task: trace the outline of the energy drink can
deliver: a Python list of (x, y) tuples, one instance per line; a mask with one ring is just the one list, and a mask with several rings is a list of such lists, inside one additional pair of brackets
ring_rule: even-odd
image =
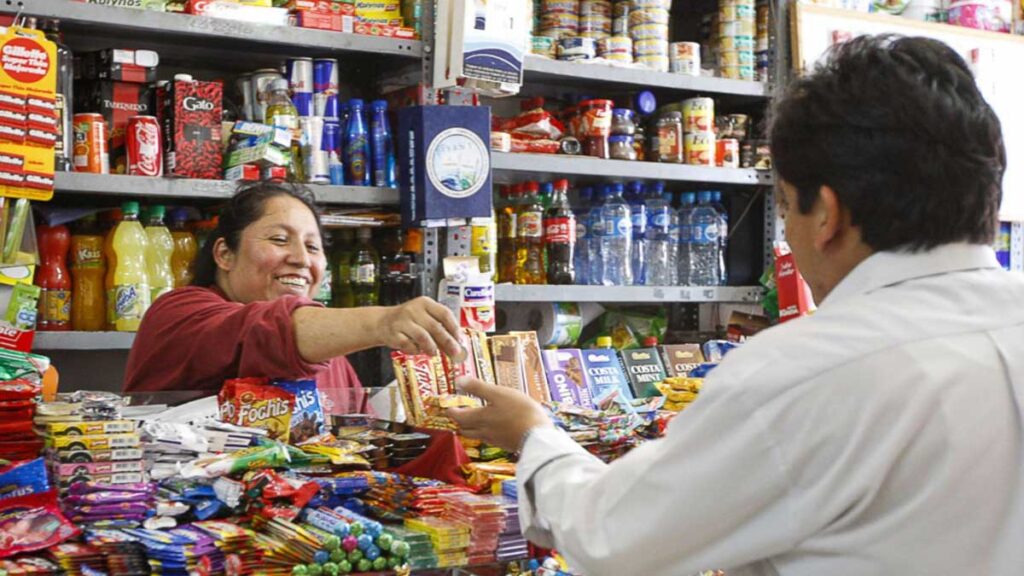
[(287, 59), (286, 64), (286, 75), (288, 80), (293, 102), (300, 117), (308, 117), (312, 115), (312, 103), (314, 88), (313, 59), (306, 57)]

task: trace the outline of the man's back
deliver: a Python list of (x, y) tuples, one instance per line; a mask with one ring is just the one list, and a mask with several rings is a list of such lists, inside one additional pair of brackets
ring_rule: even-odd
[(816, 315), (766, 332), (729, 358), (705, 384), (710, 401), (726, 401), (754, 408), (752, 419), (765, 423), (768, 442), (776, 447), (786, 491), (785, 520), (777, 525), (790, 550), (776, 550), (770, 562), (751, 567), (751, 571), (803, 576), (893, 573), (1019, 575), (1024, 567), (1024, 518), (1020, 402), (1024, 385), (1024, 277), (999, 271), (988, 247), (949, 244), (923, 255), (878, 253), (853, 271), (828, 297)]

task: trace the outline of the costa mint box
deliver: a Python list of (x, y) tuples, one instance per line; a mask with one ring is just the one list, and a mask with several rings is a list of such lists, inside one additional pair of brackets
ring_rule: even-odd
[(666, 373), (657, 348), (644, 348), (642, 349), (622, 350), (621, 355), (622, 363), (634, 393), (635, 397), (644, 397), (659, 396), (660, 394), (655, 384), (665, 379)]
[(615, 350), (610, 349), (596, 349), (583, 351), (583, 360), (592, 396), (596, 398), (603, 395), (606, 391), (612, 388), (619, 388), (627, 399), (633, 399), (633, 394), (622, 368)]
[(545, 350), (541, 352), (548, 383), (551, 400), (555, 402), (566, 403), (588, 408), (594, 408), (590, 390), (587, 384), (587, 378), (581, 353), (579, 349), (558, 349), (554, 350)]
[(398, 128), (394, 135), (401, 175), (401, 206), (403, 226), (445, 225), (445, 219), (454, 218), (490, 217), (492, 209), (492, 183), (490, 165), (490, 108), (471, 106), (416, 106), (398, 110)]

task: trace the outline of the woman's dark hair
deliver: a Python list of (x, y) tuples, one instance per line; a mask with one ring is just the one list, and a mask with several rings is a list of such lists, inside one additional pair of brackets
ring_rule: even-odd
[(835, 47), (811, 75), (795, 80), (773, 107), (770, 134), (772, 156), (778, 176), (796, 188), (800, 213), (809, 213), (824, 185), (831, 187), (851, 215), (852, 224), (860, 228), (863, 241), (876, 251), (898, 249), (915, 251), (953, 242), (991, 244), (996, 230), (1006, 156), (999, 120), (978, 89), (969, 67), (955, 51), (941, 42), (924, 38), (885, 35), (859, 37)]
[(324, 236), (320, 221), (320, 212), (315, 203), (315, 198), (312, 192), (304, 186), (271, 182), (262, 182), (257, 184), (241, 187), (219, 214), (217, 227), (209, 235), (198, 254), (195, 267), (195, 277), (191, 285), (206, 287), (215, 284), (217, 267), (213, 254), (213, 246), (219, 238), (224, 238), (229, 249), (237, 252), (242, 231), (263, 216), (265, 204), (272, 198), (286, 196), (300, 201), (314, 214), (322, 240)]

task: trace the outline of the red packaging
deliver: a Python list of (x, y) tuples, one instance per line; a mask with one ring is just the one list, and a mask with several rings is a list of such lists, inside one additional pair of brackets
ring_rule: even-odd
[(341, 2), (337, 2), (332, 0), (289, 0), (285, 7), (293, 11), (304, 11), (322, 14), (333, 14), (355, 16), (355, 4)]
[(358, 34), (385, 37), (392, 37), (402, 39), (416, 39), (416, 34), (413, 28), (388, 26), (356, 22), (354, 25), (354, 32)]
[(162, 145), (159, 124), (155, 116), (133, 116), (128, 122), (126, 138), (127, 170), (128, 175), (149, 176), (161, 176), (163, 171), (163, 162)]
[(26, 552), (47, 549), (79, 534), (80, 530), (64, 517), (59, 510), (56, 491), (51, 491), (10, 498), (0, 501), (0, 559)]
[[(84, 112), (94, 112), (102, 114), (106, 122), (111, 173), (124, 174), (127, 168), (126, 153), (126, 133), (128, 121), (133, 116), (153, 114), (153, 90), (148, 85), (116, 81), (92, 81), (76, 83), (76, 94), (77, 110)], [(80, 85), (83, 92), (78, 92)]]
[(41, 391), (41, 386), (26, 380), (19, 379), (4, 382), (0, 382), (0, 401), (13, 401), (31, 399), (38, 395)]
[(269, 380), (262, 378), (240, 378), (226, 381), (218, 396), (220, 420), (235, 425), (266, 429), (269, 437), (288, 443), (291, 419), (295, 401), (294, 395), (278, 387), (269, 385)]
[(797, 268), (794, 258), (786, 242), (776, 242), (774, 249), (775, 255), (775, 279), (778, 295), (779, 323), (805, 315), (814, 308), (813, 300), (809, 287)]
[(295, 10), (293, 14), (295, 18), (295, 25), (302, 28), (326, 30), (348, 33), (352, 33), (354, 29), (355, 20), (353, 16), (334, 13), (326, 13), (317, 11), (303, 10)]
[(166, 176), (207, 179), (220, 179), (222, 175), (221, 121), (223, 85), (219, 82), (176, 80), (169, 84), (167, 91), (161, 91), (162, 96), (159, 113), (163, 131), (165, 171)]

